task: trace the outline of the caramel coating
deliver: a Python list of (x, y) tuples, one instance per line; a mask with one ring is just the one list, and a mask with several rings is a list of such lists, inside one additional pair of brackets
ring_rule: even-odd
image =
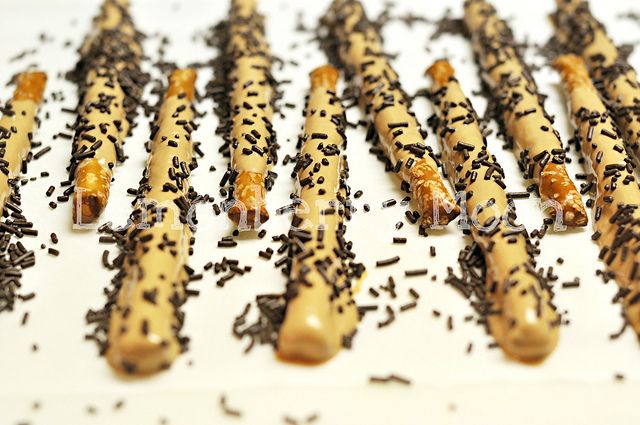
[(338, 52), (345, 67), (355, 73), (355, 79), (360, 85), (361, 102), (366, 113), (370, 115), (387, 158), (392, 164), (397, 175), (409, 184), (410, 191), (419, 206), (423, 225), (427, 226), (447, 224), (459, 214), (460, 209), (445, 187), (438, 171), (438, 163), (429, 147), (425, 146), (419, 124), (410, 109), (410, 101), (402, 89), (397, 75), (383, 51), (381, 40), (376, 28), (367, 18), (362, 4), (356, 0), (334, 0), (325, 20), (329, 23), (330, 30), (339, 41)]
[(576, 55), (562, 55), (555, 60), (554, 65), (561, 75), (567, 93), (570, 98), (570, 110), (579, 140), (581, 149), (588, 165), (596, 180), (595, 214), (593, 222), (597, 237), (596, 241), (601, 250), (600, 257), (604, 262), (608, 272), (613, 276), (623, 292), (621, 293), (627, 319), (637, 334), (640, 334), (640, 243), (634, 235), (640, 234), (640, 189), (637, 183), (630, 156), (622, 146), (623, 140), (622, 133), (618, 128), (590, 78), (584, 61)]
[(575, 53), (581, 56), (587, 66), (590, 76), (600, 84), (596, 85), (603, 95), (611, 101), (610, 106), (614, 112), (614, 119), (617, 125), (624, 133), (625, 144), (633, 154), (636, 160), (640, 159), (640, 115), (638, 105), (640, 98), (640, 88), (636, 71), (620, 53), (614, 42), (608, 36), (605, 28), (591, 13), (588, 2), (583, 0), (556, 0), (557, 10), (552, 16), (552, 21), (555, 27), (556, 38), (567, 52)]
[[(183, 215), (187, 212), (178, 207), (180, 199), (186, 199), (189, 189), (189, 168), (192, 162), (193, 143), (190, 136), (191, 127), (180, 123), (191, 121), (194, 117), (189, 93), (193, 93), (196, 74), (193, 69), (180, 69), (173, 72), (156, 123), (158, 128), (152, 141), (150, 154), (145, 172), (144, 195), (137, 199), (132, 219), (133, 224), (128, 231), (128, 245), (134, 247), (127, 257), (123, 268), (125, 275), (109, 320), (107, 360), (115, 370), (132, 374), (149, 374), (168, 368), (181, 351), (182, 347), (177, 334), (181, 321), (177, 310), (185, 298), (184, 288), (188, 279), (185, 267), (188, 261), (191, 230)], [(145, 226), (140, 226), (142, 217), (147, 221)]]
[[(434, 63), (427, 71), (433, 82), (431, 99), (436, 107), (438, 120), (435, 126), (440, 140), (444, 159), (452, 185), (467, 192), (466, 209), (470, 219), (472, 236), (482, 251), (486, 265), (486, 298), (491, 302), (494, 313), (487, 316), (490, 331), (505, 353), (524, 362), (540, 361), (550, 354), (557, 344), (559, 333), (559, 316), (549, 302), (551, 295), (535, 271), (532, 248), (525, 230), (514, 232), (515, 208), (508, 199), (503, 180), (504, 172), (488, 149), (478, 123), (477, 115), (454, 76), (454, 70), (447, 61), (441, 60)], [(459, 148), (461, 142), (466, 146), (464, 150)]]
[[(18, 75), (15, 81), (16, 85), (10, 106), (13, 114), (5, 113), (0, 120), (0, 138), (3, 144), (0, 155), (2, 162), (2, 172), (0, 172), (0, 211), (4, 210), (5, 205), (12, 192), (10, 180), (16, 178), (20, 175), (22, 164), (26, 160), (31, 149), (31, 136), (38, 127), (36, 115), (41, 102), (47, 77), (44, 72), (25, 72)], [(8, 130), (13, 128), (15, 131)]]
[[(359, 320), (357, 307), (353, 301), (345, 264), (338, 254), (344, 246), (343, 202), (346, 192), (346, 175), (343, 170), (345, 158), (341, 155), (345, 144), (344, 127), (344, 111), (340, 101), (336, 95), (337, 69), (330, 66), (323, 66), (310, 73), (311, 90), (305, 110), (305, 126), (301, 141), (300, 158), (308, 159), (309, 163), (298, 171), (300, 205), (296, 210), (296, 221), (303, 230), (309, 232), (309, 239), (303, 242), (304, 250), (292, 258), (289, 290), (292, 294), (287, 302), (285, 317), (279, 332), (277, 348), (279, 357), (288, 361), (311, 363), (323, 362), (336, 355), (342, 346), (343, 338), (353, 334)], [(320, 134), (327, 138), (313, 137)]]
[(266, 197), (265, 179), (272, 164), (271, 148), (276, 138), (271, 123), (273, 113), (272, 104), (275, 91), (270, 73), (271, 63), (269, 48), (264, 31), (264, 18), (258, 13), (255, 0), (232, 0), (229, 22), (229, 41), (226, 52), (234, 62), (229, 76), (232, 86), (230, 96), (231, 118), (231, 164), (237, 175), (234, 184), (235, 203), (229, 211), (229, 218), (238, 225), (238, 230), (247, 230), (259, 227), (270, 218), (266, 208)]
[(93, 21), (93, 31), (87, 36), (79, 50), (81, 57), (78, 65), (80, 94), (79, 116), (74, 143), (70, 178), (75, 180), (75, 189), (73, 197), (73, 222), (78, 225), (86, 224), (96, 221), (108, 203), (113, 170), (119, 160), (123, 160), (124, 156), (121, 151), (124, 138), (128, 135), (130, 127), (128, 112), (136, 102), (131, 100), (139, 95), (130, 88), (127, 94), (122, 86), (121, 73), (128, 69), (127, 81), (132, 87), (139, 83), (135, 79), (140, 77), (131, 71), (139, 65), (141, 53), (138, 36), (128, 12), (129, 1), (125, 0), (104, 0), (100, 12)]
[(526, 178), (536, 179), (542, 201), (548, 210), (561, 210), (563, 215), (563, 224), (571, 226), (586, 226), (588, 219), (581, 197), (564, 166), (564, 151), (558, 134), (553, 128), (552, 121), (544, 109), (543, 101), (531, 74), (516, 49), (512, 33), (506, 22), (499, 19), (493, 6), (485, 0), (466, 0), (464, 22), (471, 36), (473, 45), (483, 72), (484, 79), (493, 90), (493, 94), (499, 101), (499, 109), (502, 123), (518, 157)]

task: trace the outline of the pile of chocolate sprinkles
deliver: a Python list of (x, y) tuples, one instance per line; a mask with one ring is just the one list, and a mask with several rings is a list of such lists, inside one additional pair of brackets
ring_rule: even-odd
[[(110, 270), (116, 270), (116, 274), (112, 279), (109, 286), (103, 290), (107, 303), (101, 308), (96, 310), (90, 309), (85, 316), (86, 323), (93, 327), (92, 333), (85, 335), (85, 339), (93, 341), (98, 345), (100, 355), (104, 355), (108, 348), (108, 339), (109, 323), (112, 310), (116, 304), (126, 276), (127, 267), (136, 267), (136, 248), (141, 244), (156, 243), (138, 236), (139, 231), (132, 228), (143, 213), (142, 209), (136, 209), (131, 214), (128, 225), (113, 229), (110, 223), (105, 223), (97, 231), (108, 236), (101, 237), (101, 242), (111, 242), (116, 244), (118, 253), (111, 261), (108, 249), (103, 252), (103, 265)], [(202, 274), (196, 274), (192, 268), (185, 265), (185, 270), (189, 279), (185, 282), (174, 282), (178, 285), (182, 285), (184, 296), (180, 296), (176, 289), (170, 300), (174, 307), (174, 313), (179, 324), (174, 330), (183, 352), (188, 349), (189, 338), (181, 335), (181, 329), (184, 322), (184, 314), (181, 309), (189, 296), (197, 296), (198, 292), (188, 288), (188, 283), (202, 279)], [(152, 226), (159, 212), (151, 205), (147, 213), (150, 217), (148, 221)], [(194, 200), (180, 197), (185, 203), (184, 215), (188, 211)], [(150, 293), (146, 298), (148, 302), (155, 303), (155, 293)], [(194, 191), (190, 191), (190, 198), (197, 196)], [(192, 236), (190, 243), (191, 247), (196, 241)], [(164, 249), (172, 250), (170, 243)], [(194, 251), (190, 247), (189, 256)], [(134, 373), (134, 368), (127, 372)], [(144, 269), (139, 271), (144, 274)], [(186, 219), (182, 223), (186, 225)]]
[[(22, 214), (21, 201), (17, 180), (9, 180), (11, 194), (5, 206), (0, 223), (0, 313), (13, 311), (16, 301), (27, 301), (36, 297), (34, 292), (23, 293), (22, 280), (23, 270), (35, 266), (36, 260), (34, 251), (26, 248), (21, 241), (15, 241), (25, 236), (37, 236), (38, 232), (33, 228), (33, 224)], [(26, 312), (22, 319), (22, 325), (26, 324), (28, 317)]]
[[(287, 235), (283, 234), (274, 238), (275, 241), (279, 241), (281, 245), (277, 250), (278, 254), (283, 254), (275, 263), (289, 279), (288, 280), (285, 293), (264, 294), (256, 296), (255, 303), (258, 310), (258, 318), (252, 323), (247, 323), (247, 319), (252, 307), (251, 303), (247, 304), (242, 311), (234, 320), (232, 327), (233, 335), (240, 340), (247, 337), (250, 341), (246, 348), (245, 352), (249, 352), (256, 344), (269, 344), (277, 348), (278, 333), (285, 317), (287, 301), (296, 296), (298, 286), (306, 283), (292, 280), (290, 275), (292, 259), (296, 256), (305, 256), (304, 244), (300, 238), (304, 239), (303, 234), (297, 235), (295, 229)], [(342, 252), (338, 253), (342, 265), (334, 276), (327, 276), (327, 283), (334, 285), (334, 293), (333, 298), (337, 297), (342, 290), (352, 291), (352, 280), (361, 277), (364, 272), (364, 266), (353, 261), (355, 254), (351, 251), (352, 243), (344, 241), (344, 236), (340, 233)], [(343, 339), (344, 348), (350, 348), (354, 334)], [(321, 268), (328, 267), (320, 262), (314, 266)], [(338, 276), (343, 276), (341, 285), (337, 285)], [(359, 312), (363, 315), (365, 311), (359, 308)]]
[[(489, 335), (488, 319), (489, 315), (501, 314), (501, 311), (497, 310), (489, 298), (489, 294), (497, 290), (497, 283), (493, 282), (490, 286), (487, 282), (487, 271), (485, 258), (479, 245), (474, 242), (462, 249), (458, 256), (458, 263), (460, 270), (460, 274), (456, 275), (452, 267), (447, 268), (448, 275), (445, 279), (445, 284), (451, 286), (467, 299), (477, 315), (476, 323), (483, 326)], [(548, 291), (550, 298), (548, 305), (556, 312), (557, 307), (553, 304), (554, 290), (554, 282), (558, 281), (558, 276), (554, 274), (553, 267), (546, 268), (537, 268), (534, 256), (539, 255), (539, 250), (532, 244), (528, 234), (524, 232), (530, 259), (530, 263), (524, 265), (528, 273), (536, 277), (542, 289)], [(566, 323), (562, 321), (562, 315), (558, 314), (558, 322), (552, 325), (559, 326)], [(543, 300), (538, 296), (539, 305), (537, 310), (541, 312)]]
[[(87, 75), (93, 71), (99, 75), (119, 84), (124, 93), (124, 101), (122, 106), (129, 124), (129, 134), (135, 126), (135, 120), (138, 108), (142, 103), (142, 94), (145, 86), (150, 78), (148, 74), (142, 71), (140, 67), (141, 55), (138, 50), (145, 35), (137, 31), (131, 35), (127, 31), (123, 31), (123, 26), (134, 25), (128, 9), (113, 1), (113, 7), (118, 7), (123, 18), (116, 26), (109, 30), (103, 29), (95, 33), (90, 33), (79, 50), (80, 58), (74, 69), (67, 73), (67, 78), (78, 86), (79, 92), (77, 109), (69, 112), (80, 113), (82, 108), (85, 94), (90, 88), (87, 84)], [(96, 139), (85, 133), (96, 128), (80, 114), (72, 127), (75, 132), (72, 143), (72, 152), (70, 164), (68, 168), (69, 176), (68, 182), (63, 182), (63, 186), (68, 185), (74, 180), (77, 167), (80, 161), (92, 157), (97, 149), (104, 143), (113, 143), (115, 147), (118, 161), (124, 161), (126, 157), (118, 140), (109, 136), (106, 140)], [(113, 100), (112, 96), (102, 95), (99, 103), (90, 105), (89, 108), (110, 112)], [(93, 145), (88, 149), (79, 149), (80, 141), (89, 141)], [(73, 190), (73, 186), (69, 186), (69, 193), (65, 193), (66, 201)], [(103, 134), (108, 130), (100, 128)], [(112, 169), (116, 164), (108, 164)], [(123, 124), (115, 122), (116, 126)]]
[(214, 275), (218, 275), (224, 273), (216, 282), (216, 286), (222, 288), (235, 277), (246, 275), (244, 274), (251, 272), (253, 266), (246, 265), (242, 267), (237, 259), (230, 259), (224, 256), (220, 262), (209, 262), (205, 264), (204, 269), (206, 271), (212, 270)]
[[(206, 85), (206, 96), (213, 98), (215, 104), (214, 111), (219, 121), (215, 133), (223, 138), (224, 144), (217, 150), (225, 157), (231, 158), (232, 147), (237, 147), (238, 142), (232, 139), (231, 133), (232, 127), (232, 116), (238, 113), (231, 109), (230, 100), (235, 81), (230, 78), (236, 59), (243, 56), (250, 56), (263, 53), (254, 51), (256, 43), (250, 31), (242, 34), (249, 49), (245, 51), (230, 50), (230, 30), (232, 23), (229, 18), (220, 22), (211, 28), (205, 40), (207, 45), (217, 50), (218, 54), (211, 62), (215, 77)], [(256, 83), (263, 85), (268, 84), (274, 92), (271, 98), (271, 106), (274, 112), (279, 112), (279, 101), (282, 97), (282, 91), (278, 88), (285, 81), (277, 81), (269, 69), (260, 69), (264, 79)], [(279, 147), (275, 130), (271, 122), (265, 119), (265, 125), (269, 132), (267, 143), (268, 149), (262, 153), (268, 155), (267, 164), (277, 164), (277, 151)], [(228, 197), (229, 206), (233, 204), (233, 185), (238, 174), (229, 163), (228, 167), (220, 182), (221, 194)], [(258, 28), (264, 33), (264, 17), (256, 13), (250, 17), (250, 27)], [(277, 174), (270, 169), (265, 177), (265, 188), (269, 191), (273, 187)], [(270, 54), (269, 58), (273, 64), (278, 59)], [(235, 16), (231, 12), (228, 16)]]

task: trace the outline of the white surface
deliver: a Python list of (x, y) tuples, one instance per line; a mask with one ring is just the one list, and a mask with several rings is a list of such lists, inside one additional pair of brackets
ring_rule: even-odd
[[(233, 250), (215, 249), (216, 241), (232, 230), (225, 215), (214, 216), (209, 207), (198, 209), (200, 224), (191, 265), (198, 271), (208, 260), (219, 261), (225, 254), (253, 267), (253, 272), (233, 280), (223, 289), (217, 288), (211, 272), (192, 286), (202, 293), (187, 303), (185, 333), (192, 338), (191, 349), (168, 371), (146, 379), (124, 380), (113, 374), (92, 343), (84, 341), (86, 310), (103, 305), (102, 289), (113, 275), (101, 266), (101, 252), (96, 231), (71, 231), (69, 203), (50, 211), (44, 196), (47, 187), (64, 179), (70, 148), (69, 140), (51, 138), (75, 118), (59, 108), (76, 106), (75, 87), (56, 75), (73, 67), (76, 49), (97, 9), (98, 1), (1, 0), (3, 20), (0, 26), (0, 99), (11, 96), (3, 82), (32, 62), (50, 73), (47, 95), (62, 90), (67, 99), (44, 106), (52, 114), (36, 137), (54, 150), (30, 165), (29, 177), (48, 169), (52, 175), (23, 188), (24, 209), (41, 233), (24, 243), (37, 250), (37, 266), (24, 274), (24, 292), (36, 291), (36, 300), (18, 304), (16, 312), (0, 315), (0, 424), (159, 424), (164, 417), (171, 424), (283, 424), (285, 414), (301, 420), (314, 412), (319, 414), (318, 424), (531, 423), (631, 423), (640, 418), (636, 404), (640, 381), (640, 347), (631, 331), (615, 342), (607, 336), (620, 328), (619, 307), (610, 304), (617, 287), (595, 278), (597, 247), (590, 241), (591, 227), (544, 237), (539, 265), (553, 265), (563, 282), (581, 277), (580, 289), (557, 289), (556, 303), (572, 322), (563, 328), (557, 351), (541, 366), (526, 366), (509, 361), (499, 351), (485, 348), (491, 340), (476, 324), (462, 322), (462, 316), (473, 313), (465, 300), (442, 282), (447, 266), (455, 266), (457, 254), (464, 241), (454, 224), (423, 239), (409, 223), (397, 232), (394, 223), (404, 220), (404, 207), (380, 208), (382, 200), (403, 197), (398, 183), (369, 152), (362, 129), (348, 131), (352, 189), (365, 191), (347, 231), (358, 257), (368, 268), (368, 276), (357, 302), (374, 302), (365, 289), (382, 284), (391, 273), (397, 281), (399, 297), (390, 303), (396, 307), (409, 301), (408, 288), (413, 287), (421, 294), (418, 308), (398, 315), (392, 326), (378, 331), (376, 323), (386, 317), (384, 310), (366, 315), (352, 348), (320, 367), (301, 367), (277, 362), (270, 347), (256, 347), (247, 357), (242, 354), (245, 345), (229, 335), (233, 317), (257, 294), (282, 290), (284, 282), (280, 272), (256, 254), (271, 245), (270, 236), (287, 231), (289, 217), (272, 215), (265, 240), (244, 240)], [(274, 71), (278, 79), (293, 78), (284, 99), (297, 105), (284, 120), (276, 118), (275, 125), (282, 148), (279, 157), (294, 153), (309, 70), (326, 60), (307, 35), (294, 32), (296, 14), (304, 8), (306, 25), (313, 26), (329, 1), (262, 0), (261, 10), (266, 13), (268, 35), (274, 54), (301, 64)], [(225, 17), (228, 1), (167, 1), (133, 0), (133, 14), (139, 28), (151, 36), (158, 31), (171, 37), (166, 59), (181, 64), (206, 60), (217, 53), (192, 36)], [(401, 53), (394, 64), (408, 93), (427, 85), (421, 74), (432, 61), (448, 54), (468, 95), (480, 85), (467, 41), (449, 35), (434, 43), (427, 40), (434, 26), (418, 23), (411, 29), (394, 21), (385, 27), (386, 50)], [(116, 171), (110, 204), (101, 221), (124, 222), (130, 211), (126, 188), (136, 187), (146, 159), (143, 144), (148, 136), (148, 121), (143, 115), (125, 148), (130, 160)], [(199, 192), (216, 194), (226, 161), (216, 153), (222, 139), (213, 135), (217, 122), (210, 99), (197, 106), (208, 113), (195, 135), (206, 155), (191, 181)], [(517, 37), (543, 43), (552, 31), (545, 18), (555, 2), (494, 1), (502, 16), (510, 17)], [(637, 24), (615, 18), (631, 6), (632, 2), (592, 0), (592, 7), (618, 43), (636, 41)], [(535, 73), (541, 91), (550, 96), (547, 104), (565, 141), (570, 133), (556, 74), (547, 68)], [(409, 11), (438, 19), (448, 4), (460, 16), (461, 2), (402, 0), (393, 12), (401, 15)], [(489, 146), (506, 170), (509, 190), (522, 190), (525, 186), (512, 154), (501, 149), (502, 142), (491, 136)], [(275, 167), (280, 176), (268, 198), (270, 210), (286, 204), (292, 187), (289, 167)], [(541, 225), (534, 198), (517, 202), (520, 219), (531, 230)], [(393, 372), (413, 379), (412, 387), (368, 385), (368, 377)], [(53, 230), (59, 234), (61, 255), (54, 259), (38, 248)], [(224, 392), (230, 406), (244, 411), (242, 419), (224, 417), (217, 402)], [(431, 106), (419, 98), (414, 109), (422, 123), (431, 113)], [(404, 269), (429, 267), (429, 277), (402, 278)], [(374, 261), (401, 254), (400, 264), (377, 270)], [(39, 46), (36, 54), (10, 64), (8, 59), (24, 49)], [(145, 45), (146, 52), (154, 58), (159, 39), (151, 37)], [(371, 18), (381, 10), (382, 1), (366, 1)], [(202, 91), (212, 74), (202, 69), (197, 82)], [(575, 152), (571, 152), (570, 174), (581, 172)], [(392, 235), (409, 237), (407, 246), (391, 245)], [(44, 32), (54, 40), (40, 46), (37, 34)], [(478, 111), (484, 111), (485, 100), (471, 96)], [(454, 315), (455, 331), (446, 331), (446, 318)], [(24, 311), (31, 313), (27, 326), (18, 326)], [(349, 110), (349, 121), (360, 119), (360, 111)], [(439, 250), (436, 259), (427, 256), (432, 244)], [(626, 375), (625, 382), (613, 382), (615, 372)], [(474, 342), (473, 354), (465, 355), (467, 343)], [(113, 410), (115, 402), (125, 400), (122, 410)], [(630, 62), (640, 67), (640, 57), (635, 53)], [(565, 258), (564, 266), (554, 265), (558, 255)], [(369, 214), (361, 210), (365, 202), (373, 207)], [(439, 309), (444, 315), (434, 319), (432, 309)], [(38, 343), (39, 351), (31, 352), (31, 344)], [(207, 172), (212, 163), (219, 171)], [(432, 133), (427, 142), (436, 145)], [(91, 405), (98, 413), (86, 413)]]

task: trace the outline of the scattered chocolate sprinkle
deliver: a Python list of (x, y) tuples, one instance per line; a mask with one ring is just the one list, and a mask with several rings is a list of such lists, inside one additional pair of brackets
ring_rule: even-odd
[(408, 379), (400, 376), (396, 374), (391, 374), (387, 376), (372, 376), (368, 379), (370, 383), (390, 383), (395, 382), (404, 385), (411, 385), (411, 381)]
[(400, 261), (400, 257), (399, 256), (395, 256), (388, 259), (380, 260), (377, 261), (376, 264), (377, 267), (382, 267), (394, 264)]
[(242, 412), (240, 410), (229, 407), (227, 403), (226, 394), (225, 396), (224, 394), (220, 396), (219, 403), (222, 410), (225, 415), (230, 416), (236, 417), (240, 417), (242, 416)]

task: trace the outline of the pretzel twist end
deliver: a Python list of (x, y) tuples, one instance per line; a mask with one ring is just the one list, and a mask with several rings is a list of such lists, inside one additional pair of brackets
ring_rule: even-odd
[(26, 100), (30, 100), (36, 103), (41, 103), (43, 94), (47, 79), (46, 73), (38, 71), (33, 72), (25, 72), (18, 75), (17, 84), (13, 97), (13, 101)]
[(426, 70), (425, 74), (432, 78), (434, 82), (438, 85), (444, 85), (454, 76), (455, 72), (453, 68), (447, 60), (437, 60)]
[(235, 184), (235, 201), (228, 214), (231, 220), (241, 227), (252, 228), (257, 228), (269, 219), (269, 215), (266, 209), (265, 196), (266, 191), (262, 174), (253, 172), (241, 172), (236, 179)]
[(423, 223), (428, 226), (437, 225), (445, 225), (459, 215), (460, 211), (459, 207), (449, 193), (440, 179), (438, 172), (431, 167), (424, 161), (420, 161), (412, 167), (410, 185), (413, 196), (417, 199), (420, 208)]
[(76, 188), (73, 199), (73, 219), (75, 224), (89, 223), (95, 221), (100, 215), (108, 203), (111, 174), (109, 168), (105, 169), (98, 159), (93, 158), (84, 161), (76, 174)]
[(196, 71), (191, 68), (187, 68), (183, 69), (178, 69), (172, 72), (169, 79), (169, 86), (166, 92), (165, 97), (177, 96), (183, 94), (184, 94), (189, 101), (193, 101), (195, 94), (195, 89)]
[(330, 65), (324, 65), (315, 69), (310, 73), (311, 85), (312, 89), (320, 87), (323, 87), (330, 90), (335, 90), (337, 82), (339, 75), (339, 71), (334, 67)]
[(588, 222), (588, 217), (578, 193), (566, 170), (563, 165), (550, 162), (544, 168), (541, 172), (541, 177), (540, 194), (543, 201), (557, 202), (557, 207), (550, 206), (550, 208), (559, 208), (560, 211), (556, 210), (556, 213), (561, 212), (562, 214), (563, 224), (571, 226), (585, 226)]
[(569, 92), (571, 92), (578, 87), (587, 87), (591, 86), (591, 82), (589, 76), (585, 63), (581, 58), (573, 54), (566, 54), (558, 57), (553, 63), (554, 68), (560, 73), (561, 77)]

